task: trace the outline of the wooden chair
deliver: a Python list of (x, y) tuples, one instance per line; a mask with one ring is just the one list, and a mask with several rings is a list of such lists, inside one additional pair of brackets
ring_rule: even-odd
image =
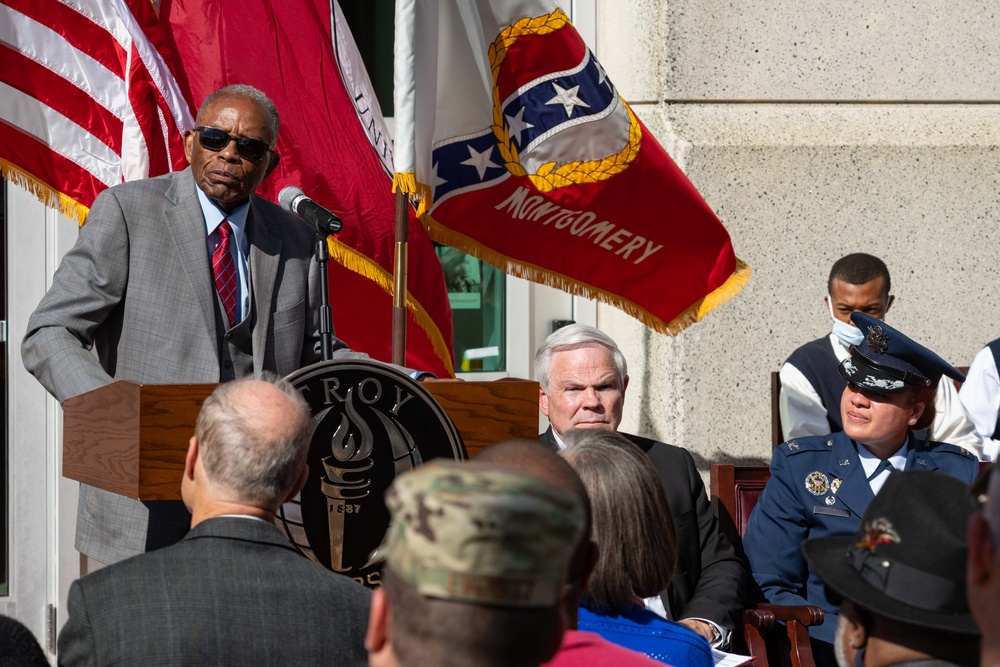
[[(793, 667), (815, 667), (807, 627), (823, 623), (823, 610), (815, 606), (788, 606), (749, 602), (743, 616), (743, 647), (737, 646), (738, 651), (744, 649), (754, 656), (756, 667), (769, 667), (769, 661), (774, 660), (778, 664), (784, 664), (780, 654), (788, 650), (788, 662)], [(720, 523), (720, 528), (733, 544), (738, 554), (743, 557), (742, 539), (752, 510), (769, 477), (768, 466), (736, 466), (729, 464), (712, 464), (710, 470), (710, 485), (713, 508)], [(789, 646), (784, 646), (779, 635), (779, 622), (784, 624)]]

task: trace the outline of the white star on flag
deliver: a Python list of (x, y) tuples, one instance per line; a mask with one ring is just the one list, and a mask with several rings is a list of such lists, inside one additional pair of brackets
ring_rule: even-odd
[(434, 162), (432, 166), (432, 170), (430, 180), (430, 187), (435, 188), (448, 183), (448, 180), (443, 178), (438, 175), (439, 162)]
[(525, 129), (533, 128), (535, 126), (523, 120), (525, 108), (523, 106), (515, 116), (505, 115), (511, 133), (519, 145), (522, 143), (521, 135)]
[(484, 178), (486, 170), (491, 167), (500, 168), (500, 166), (491, 161), (491, 157), (493, 150), (493, 146), (488, 147), (486, 151), (480, 152), (476, 151), (471, 145), (468, 145), (470, 157), (461, 164), (475, 167), (478, 172), (480, 181)]
[(562, 105), (566, 112), (568, 118), (571, 114), (575, 106), (590, 107), (590, 105), (581, 100), (578, 95), (579, 85), (573, 87), (565, 90), (553, 81), (553, 87), (557, 92), (556, 96), (547, 102), (546, 105), (558, 104)]
[(599, 83), (603, 85), (606, 81), (610, 90), (613, 87), (608, 79), (606, 72), (601, 64), (595, 60), (594, 63), (598, 71), (599, 79)]

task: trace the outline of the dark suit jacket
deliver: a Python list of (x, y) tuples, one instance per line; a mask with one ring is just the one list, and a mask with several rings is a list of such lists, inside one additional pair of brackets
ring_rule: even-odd
[(58, 639), (59, 665), (142, 665), (146, 667), (181, 665), (367, 665), (367, 656), (363, 645), (370, 601), (370, 591), (348, 578), (334, 573), (298, 554), (275, 526), (252, 518), (220, 517), (201, 522), (178, 544), (111, 565), (73, 583), (68, 596), (69, 617)]
[[(707, 496), (702, 479), (689, 452), (682, 448), (635, 435), (621, 433), (646, 452), (658, 472), (671, 510), (677, 535), (678, 551), (677, 565), (671, 585), (661, 597), (668, 602), (673, 619), (698, 618), (710, 620), (725, 628), (733, 629), (742, 606), (744, 583), (744, 569), (732, 546), (721, 532)], [(538, 437), (541, 443), (555, 450), (559, 447), (550, 428)]]
[[(23, 364), (59, 402), (120, 379), (144, 384), (217, 383), (223, 376), (223, 332), (217, 322), (218, 304), (207, 253), (205, 224), (192, 172), (188, 169), (156, 178), (134, 181), (107, 189), (97, 197), (74, 247), (65, 255), (50, 288), (30, 318), (22, 345)], [(253, 303), (252, 358), (254, 372), (269, 370), (284, 376), (321, 358), (318, 308), (322, 276), (313, 258), (316, 234), (304, 221), (265, 199), (251, 195), (247, 229), (251, 290)], [(179, 540), (190, 519), (180, 502), (142, 503), (83, 485), (75, 539), (78, 551), (107, 564)], [(365, 357), (336, 341), (337, 356)]]
[[(822, 581), (808, 566), (800, 547), (806, 539), (853, 535), (874, 496), (853, 441), (843, 431), (829, 435), (798, 438), (782, 444), (773, 451), (770, 467), (770, 478), (751, 514), (743, 541), (744, 549), (754, 578), (767, 602), (786, 605), (815, 605), (824, 608), (825, 614), (823, 625), (810, 627), (810, 636), (832, 644), (836, 628), (838, 607), (827, 599)], [(905, 470), (934, 470), (951, 475), (971, 485), (978, 473), (978, 461), (973, 454), (954, 445), (918, 440), (911, 437)]]

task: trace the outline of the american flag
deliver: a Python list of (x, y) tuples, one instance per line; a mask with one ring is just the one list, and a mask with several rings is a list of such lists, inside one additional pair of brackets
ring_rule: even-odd
[(186, 167), (181, 137), (182, 130), (193, 126), (193, 117), (163, 54), (170, 54), (151, 3), (143, 0), (0, 0), (0, 159), (5, 177), (39, 195), (46, 203), (82, 222), (96, 195), (105, 188), (129, 180), (161, 174)]

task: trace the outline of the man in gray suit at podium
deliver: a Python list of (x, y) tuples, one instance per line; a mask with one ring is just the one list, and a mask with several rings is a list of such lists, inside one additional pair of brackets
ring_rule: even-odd
[[(59, 402), (118, 380), (147, 384), (217, 383), (267, 370), (284, 376), (321, 358), (318, 309), (322, 276), (313, 257), (316, 234), (303, 220), (253, 193), (277, 165), (278, 114), (272, 101), (254, 87), (238, 85), (220, 89), (205, 100), (197, 116), (197, 127), (184, 133), (185, 152), (191, 168), (159, 177), (126, 183), (104, 190), (95, 201), (75, 246), (66, 254), (49, 290), (31, 317), (22, 346), (24, 365)], [(81, 487), (76, 536), (76, 550), (103, 564), (178, 542), (188, 529), (190, 518), (180, 501), (136, 501), (85, 485)], [(363, 357), (338, 340), (334, 346), (338, 357)]]
[(244, 378), (218, 386), (202, 407), (189, 445), (181, 486), (182, 496), (192, 512), (192, 530), (177, 544), (103, 568), (71, 584), (68, 600), (69, 617), (58, 640), (59, 665), (342, 665), (365, 665), (364, 637), (371, 596), (366, 588), (301, 556), (273, 523), (277, 508), (301, 489), (307, 478), (306, 460), (310, 435), (310, 410), (301, 395), (287, 381), (265, 376), (264, 381)]

